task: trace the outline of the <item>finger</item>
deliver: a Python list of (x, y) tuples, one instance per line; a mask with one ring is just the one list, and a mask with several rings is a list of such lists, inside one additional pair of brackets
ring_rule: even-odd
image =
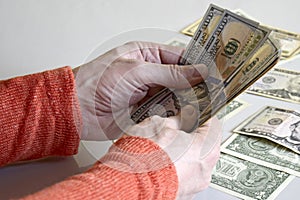
[[(181, 47), (168, 45), (164, 44), (149, 42), (141, 42), (135, 41), (137, 42), (130, 42), (123, 46), (128, 49), (130, 49), (126, 52), (128, 52), (127, 56), (130, 55), (129, 58), (134, 59), (138, 59), (142, 57), (143, 59), (141, 60), (151, 63), (170, 65), (171, 68), (174, 65), (178, 65), (181, 58), (185, 50), (185, 48)], [(205, 73), (201, 73), (202, 71), (204, 69), (200, 69), (196, 70), (200, 72), (200, 74), (192, 70), (194, 69), (188, 69), (193, 71), (194, 75), (200, 76), (204, 77)], [(139, 51), (141, 55), (137, 55), (137, 51)], [(183, 68), (183, 65), (179, 66)]]
[(137, 136), (147, 138), (151, 138), (155, 137), (161, 133), (165, 127), (166, 122), (165, 119), (167, 118), (163, 118), (157, 115), (155, 115), (148, 118), (147, 118), (138, 124), (132, 125), (134, 126), (129, 127), (129, 129), (125, 131), (127, 135)]
[(189, 132), (194, 128), (198, 121), (198, 118), (199, 116), (197, 111), (196, 108), (191, 105), (187, 105), (183, 107), (178, 115), (170, 117), (167, 119), (166, 120), (166, 127), (172, 128), (175, 129), (179, 129), (185, 132)]
[(202, 126), (196, 129), (194, 132), (197, 136), (197, 140), (202, 144), (201, 146), (201, 150), (199, 156), (200, 159), (203, 159), (209, 155), (214, 149), (219, 148), (220, 142), (221, 142), (222, 132), (222, 123), (215, 117), (214, 117), (209, 120)]
[(164, 64), (146, 63), (143, 65), (139, 66), (139, 70), (135, 71), (138, 73), (143, 73), (143, 78), (142, 82), (147, 85), (151, 84), (160, 85), (169, 88), (174, 88), (179, 89), (188, 88), (200, 82), (203, 82), (208, 75), (208, 70), (206, 66), (202, 64), (192, 65), (186, 65)]
[(136, 104), (138, 104), (138, 106), (142, 105), (144, 103), (150, 98), (157, 94), (159, 92), (165, 87), (161, 86), (152, 86), (154, 87), (149, 86), (148, 91), (143, 93), (139, 90), (134, 92), (130, 101), (130, 103), (131, 105)]
[(166, 118), (164, 127), (159, 134), (152, 138), (151, 139), (157, 143), (169, 156), (172, 161), (174, 162), (181, 158), (186, 152), (189, 149), (193, 142), (194, 135), (190, 134), (178, 129), (179, 125), (179, 116), (175, 116), (177, 117)]
[(125, 49), (122, 51), (127, 52), (122, 56), (124, 57), (142, 60), (147, 62), (156, 63), (178, 64), (183, 54), (185, 49), (181, 47), (179, 47), (168, 45), (150, 42), (142, 42), (137, 41), (133, 42), (129, 42), (119, 48)]
[(197, 109), (196, 111), (196, 108), (190, 105), (186, 105), (186, 106), (182, 108), (180, 115), (180, 129), (184, 131), (189, 133), (190, 132), (194, 129), (195, 125), (197, 125), (199, 117), (199, 113)]

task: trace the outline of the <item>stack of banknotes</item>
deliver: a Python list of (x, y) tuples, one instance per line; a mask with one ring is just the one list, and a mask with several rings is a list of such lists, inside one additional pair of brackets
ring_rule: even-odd
[(228, 103), (241, 93), (275, 65), (280, 57), (280, 48), (276, 40), (270, 37), (271, 29), (261, 26), (258, 22), (254, 21), (230, 11), (211, 4), (205, 14), (192, 37), (180, 62), (182, 64), (205, 64), (209, 70), (209, 75), (205, 81), (193, 87), (182, 90), (174, 90), (171, 88), (166, 88), (162, 90), (139, 107), (131, 114), (132, 120), (138, 123), (142, 121), (146, 118), (153, 115), (158, 115), (166, 117), (176, 115), (182, 107), (188, 104), (196, 107), (199, 112), (199, 119), (195, 127), (201, 125), (215, 114)]
[(300, 177), (300, 117), (300, 113), (294, 110), (275, 107), (273, 106), (265, 106), (252, 116), (235, 128), (232, 135), (222, 144), (221, 149), (222, 154), (214, 170), (211, 182), (211, 186), (222, 191), (244, 199), (262, 199), (269, 200), (276, 199), (279, 194), (285, 189), (296, 176)]
[[(300, 53), (300, 35), (298, 34), (261, 24), (241, 10), (230, 11), (211, 4), (202, 18), (183, 29), (181, 33), (192, 37), (189, 41), (178, 38), (174, 38), (166, 43), (170, 45), (187, 47), (180, 62), (182, 64), (205, 64), (209, 70), (209, 75), (206, 81), (188, 89), (180, 90), (169, 88), (163, 89), (132, 112), (132, 119), (137, 123), (152, 115), (159, 115), (165, 117), (176, 115), (182, 107), (188, 104), (196, 107), (199, 111), (199, 119), (194, 128), (201, 125), (215, 114), (219, 119), (224, 118), (228, 119), (249, 106), (248, 103), (236, 97), (242, 93), (253, 94), (299, 105), (300, 101), (300, 71), (293, 71), (283, 68), (273, 67), (280, 60), (290, 60)], [(222, 153), (212, 175), (211, 186), (217, 189), (243, 199), (264, 199), (268, 200), (275, 199), (282, 190), (292, 181), (295, 176), (300, 176), (300, 110), (275, 107), (271, 106), (264, 106), (250, 117), (232, 130), (232, 134), (221, 146)]]
[[(271, 30), (270, 37), (278, 41), (281, 49), (281, 54), (280, 59), (283, 60), (288, 60), (292, 58), (293, 58), (300, 53), (300, 34), (278, 28), (272, 27), (273, 26), (263, 24), (262, 26), (263, 26)], [(202, 17), (191, 24), (181, 30), (181, 34), (182, 33), (189, 36), (193, 36), (195, 33), (199, 25), (202, 20)], [(236, 9), (238, 10), (234, 10), (234, 13), (247, 18), (250, 19), (257, 21), (251, 16), (244, 11), (240, 9)]]
[[(264, 97), (275, 99), (273, 105), (262, 106), (258, 111), (248, 116), (246, 120), (232, 130), (231, 136), (222, 144), (221, 149), (222, 153), (212, 175), (211, 186), (215, 188), (243, 199), (276, 199), (280, 193), (296, 176), (300, 177), (300, 72), (296, 67), (296, 71), (286, 69), (281, 63), (280, 67), (274, 67), (266, 73), (258, 75), (259, 79), (254, 82), (250, 81), (244, 84), (250, 86), (246, 89), (235, 86), (240, 84), (238, 79), (230, 79), (228, 84), (232, 84), (237, 91), (229, 90), (225, 78), (225, 83), (223, 89), (225, 89), (227, 96), (231, 97), (232, 93), (245, 91), (245, 93), (258, 95)], [(258, 30), (255, 34), (262, 33), (264, 29), (271, 31), (262, 45), (258, 46), (254, 54), (250, 55), (237, 69), (250, 69), (249, 79), (256, 79), (256, 64), (245, 66), (251, 60), (261, 61), (261, 58), (266, 58), (270, 56), (269, 62), (266, 62), (260, 66), (264, 72), (269, 69), (267, 65), (274, 65), (279, 56), (279, 60), (289, 60), (290, 64), (298, 65), (297, 56), (300, 52), (300, 34), (287, 31), (265, 25), (260, 26), (264, 28)], [(214, 31), (210, 27), (218, 27), (225, 11), (211, 4), (206, 15), (185, 28), (181, 32), (189, 36), (193, 36), (193, 40), (191, 41), (185, 54), (185, 63), (192, 63), (201, 59), (205, 61), (203, 51), (206, 51), (205, 47), (197, 52), (198, 46), (206, 46), (209, 39)], [(248, 103), (236, 98), (232, 100), (228, 98), (230, 102), (225, 105), (225, 112), (218, 112), (216, 116), (222, 118), (239, 112), (249, 106)], [(235, 10), (234, 14), (253, 20), (253, 18), (241, 10)], [(186, 41), (177, 39), (168, 43), (172, 45), (185, 46)], [(284, 107), (281, 101), (288, 102), (289, 108)], [(237, 72), (242, 80), (246, 73)], [(276, 54), (276, 49), (280, 49), (282, 54)], [(207, 19), (211, 20), (207, 24), (208, 28), (204, 26)], [(189, 51), (196, 52), (197, 55), (187, 52)], [(275, 44), (272, 49), (270, 44)], [(213, 21), (214, 25), (208, 25)], [(245, 28), (239, 28), (242, 32)], [(230, 39), (235, 38), (239, 38), (230, 36)], [(236, 24), (231, 26), (238, 27)], [(272, 101), (266, 99), (266, 102)], [(202, 36), (202, 44), (200, 41)], [(222, 46), (226, 47), (226, 43)]]

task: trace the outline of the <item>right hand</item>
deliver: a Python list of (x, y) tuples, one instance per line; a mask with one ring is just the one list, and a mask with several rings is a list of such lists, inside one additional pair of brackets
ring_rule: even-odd
[(134, 124), (129, 115), (132, 109), (138, 106), (148, 98), (164, 87), (177, 89), (190, 88), (194, 85), (203, 81), (208, 74), (208, 70), (206, 66), (202, 64), (196, 65), (183, 65), (179, 66), (178, 63), (184, 51), (183, 48), (148, 42), (131, 42), (115, 48), (109, 51), (90, 62), (74, 69), (73, 71), (76, 77), (76, 86), (83, 122), (83, 129), (81, 135), (81, 139), (86, 140), (106, 140), (119, 138), (125, 128)]
[(169, 156), (173, 162), (176, 168), (178, 178), (179, 186), (177, 195), (179, 199), (185, 199), (190, 198), (198, 192), (208, 187), (211, 179), (212, 170), (219, 158), (220, 152), (221, 130), (220, 122), (216, 118), (212, 118), (203, 125), (195, 130), (191, 133), (186, 133), (183, 129), (188, 129), (196, 123), (197, 115), (193, 107), (188, 105), (184, 107), (179, 115), (168, 118), (164, 118), (157, 116), (153, 116), (134, 126), (127, 132), (132, 135), (146, 137), (160, 146)]

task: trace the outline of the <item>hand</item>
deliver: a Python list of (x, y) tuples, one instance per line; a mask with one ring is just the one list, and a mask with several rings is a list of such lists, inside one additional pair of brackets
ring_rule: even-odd
[(177, 170), (179, 182), (179, 194), (178, 192), (179, 199), (186, 199), (191, 198), (197, 193), (203, 190), (209, 186), (211, 180), (211, 176), (213, 169), (217, 162), (219, 158), (220, 154), (220, 145), (222, 136), (221, 125), (217, 118), (213, 117), (202, 126), (194, 131), (194, 138), (192, 143), (190, 147), (182, 157), (175, 162), (175, 166)]
[(129, 119), (131, 110), (147, 98), (155, 93), (163, 87), (182, 89), (190, 87), (202, 81), (207, 76), (208, 72), (206, 66), (202, 65), (192, 66), (179, 66), (177, 65), (184, 50), (182, 48), (146, 42), (131, 42), (111, 50), (92, 61), (73, 70), (76, 78), (76, 84), (81, 110), (83, 121), (83, 129), (81, 135), (81, 139), (90, 140), (105, 140), (118, 138), (127, 127), (133, 125), (133, 121)]
[(159, 145), (169, 156), (173, 162), (176, 168), (178, 178), (179, 186), (177, 195), (179, 199), (185, 199), (190, 198), (198, 192), (206, 188), (210, 183), (212, 171), (219, 157), (220, 153), (221, 129), (220, 123), (216, 118), (212, 118), (202, 126), (198, 128), (192, 133), (187, 133), (182, 130), (183, 125), (186, 126), (193, 125), (197, 118), (198, 117), (193, 107), (188, 105), (184, 107), (179, 115), (168, 118), (162, 118), (158, 116), (153, 116), (132, 127), (126, 132), (132, 135), (146, 137)]

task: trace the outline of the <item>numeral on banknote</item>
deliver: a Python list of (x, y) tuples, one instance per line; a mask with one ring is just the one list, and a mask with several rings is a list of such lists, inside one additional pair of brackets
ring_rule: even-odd
[(166, 88), (132, 112), (132, 121), (139, 122), (148, 117), (153, 115), (168, 116), (176, 115), (184, 105), (190, 104), (196, 107), (199, 111), (198, 127), (215, 114), (223, 107), (241, 93), (254, 82), (276, 64), (280, 55), (278, 45), (269, 36), (270, 30), (259, 25), (259, 23), (212, 4), (211, 4), (206, 12), (197, 29), (193, 37), (190, 41), (179, 64), (206, 64), (209, 70), (209, 74), (205, 81), (191, 88), (180, 90), (175, 90), (171, 88)]

